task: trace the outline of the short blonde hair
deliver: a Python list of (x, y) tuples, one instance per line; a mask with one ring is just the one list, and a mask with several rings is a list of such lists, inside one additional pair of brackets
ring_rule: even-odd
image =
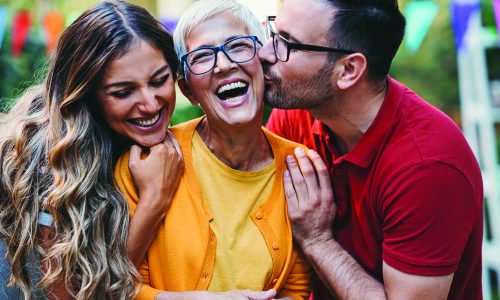
[[(229, 14), (235, 17), (245, 24), (250, 34), (256, 36), (263, 44), (265, 40), (264, 29), (264, 25), (257, 18), (249, 8), (233, 0), (199, 0), (190, 5), (181, 17), (176, 27), (174, 34), (174, 41), (175, 51), (179, 59), (180, 60), (183, 55), (187, 53), (186, 40), (196, 26), (202, 23), (206, 20), (218, 14)], [(181, 76), (184, 74), (184, 65), (180, 70)]]

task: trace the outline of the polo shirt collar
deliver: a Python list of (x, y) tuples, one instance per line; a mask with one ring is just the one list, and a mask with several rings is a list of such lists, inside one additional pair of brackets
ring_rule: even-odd
[(368, 129), (363, 135), (358, 143), (350, 152), (345, 155), (345, 160), (350, 162), (363, 168), (367, 168), (371, 164), (375, 157), (382, 147), (390, 133), (394, 129), (398, 119), (396, 118), (399, 105), (401, 102), (401, 84), (388, 76), (387, 77), (387, 93), (376, 117)]
[(325, 125), (320, 121), (314, 118), (314, 120), (312, 126), (312, 133), (318, 135), (325, 137), (329, 137), (330, 136), (328, 131)]
[[(372, 162), (382, 146), (390, 132), (394, 128), (397, 121), (396, 116), (401, 99), (402, 85), (387, 75), (387, 92), (378, 114), (358, 143), (350, 152), (334, 160), (336, 164), (340, 163), (345, 160), (362, 168), (367, 168)], [(315, 118), (312, 128), (312, 133), (322, 136), (331, 142), (332, 138), (329, 133), (325, 125)]]

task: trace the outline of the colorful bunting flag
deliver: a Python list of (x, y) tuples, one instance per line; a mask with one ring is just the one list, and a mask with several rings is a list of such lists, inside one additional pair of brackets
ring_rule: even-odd
[(63, 31), (65, 24), (64, 16), (60, 13), (56, 12), (47, 12), (43, 18), (42, 22), (45, 30), (46, 42), (47, 46), (46, 49), (48, 55), (54, 50), (57, 45), (60, 33)]
[(438, 12), (438, 5), (433, 1), (428, 0), (424, 1), (418, 1), (410, 2), (405, 8), (405, 14), (407, 21), (405, 43), (408, 50), (413, 53), (417, 52), (419, 48)]
[(464, 47), (464, 38), (467, 32), (469, 25), (469, 21), (472, 15), (480, 10), (480, 4), (479, 0), (454, 0), (451, 4), (451, 19), (454, 32), (456, 50), (461, 51)]
[(3, 40), (5, 32), (7, 25), (7, 8), (4, 7), (0, 7), (0, 49), (2, 49)]
[[(498, 35), (500, 36), (500, 0), (493, 0), (493, 8), (495, 13), (495, 17), (497, 29)], [(500, 38), (499, 39), (499, 45), (500, 43)]]
[(14, 17), (12, 27), (13, 25), (12, 42), (12, 55), (15, 57), (19, 57), (21, 54), (28, 37), (31, 24), (31, 17), (28, 11), (22, 10), (16, 13)]
[(167, 27), (170, 32), (172, 32), (174, 31), (177, 24), (179, 20), (175, 18), (163, 17), (161, 19), (161, 23), (166, 27)]

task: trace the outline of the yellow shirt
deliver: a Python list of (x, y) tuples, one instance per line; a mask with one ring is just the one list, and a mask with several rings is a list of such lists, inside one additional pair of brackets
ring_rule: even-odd
[(210, 225), (217, 239), (216, 255), (212, 278), (208, 287), (209, 291), (223, 291), (243, 289), (262, 290), (272, 273), (272, 259), (263, 237), (251, 218), (251, 214), (271, 193), (275, 176), (275, 167), (273, 162), (259, 171), (251, 172), (246, 172), (233, 169), (222, 162), (208, 149), (196, 131), (193, 137), (193, 159), (196, 173), (200, 183), (204, 198), (213, 214), (213, 218)]
[[(153, 299), (160, 291), (180, 291), (207, 290), (213, 273), (216, 253), (217, 239), (210, 223), (213, 219), (213, 214), (204, 199), (193, 164), (192, 153), (192, 140), (195, 129), (202, 119), (198, 118), (170, 129), (181, 145), (185, 168), (163, 223), (159, 227), (156, 236), (147, 253), (147, 257), (140, 269), (143, 281), (137, 299)], [(310, 280), (312, 269), (298, 254), (297, 249), (293, 246), (290, 223), (286, 211), (286, 202), (282, 180), (285, 169), (285, 158), (287, 154), (292, 154), (295, 147), (300, 145), (279, 137), (262, 128), (273, 152), (276, 174), (271, 193), (258, 208), (251, 213), (251, 217), (261, 233), (272, 258), (272, 273), (262, 290), (275, 289), (278, 293), (278, 298), (288, 296), (297, 299), (307, 299), (310, 292)], [(118, 160), (115, 172), (116, 182), (129, 204), (132, 216), (137, 206), (138, 195), (128, 168), (129, 153), (127, 152)]]

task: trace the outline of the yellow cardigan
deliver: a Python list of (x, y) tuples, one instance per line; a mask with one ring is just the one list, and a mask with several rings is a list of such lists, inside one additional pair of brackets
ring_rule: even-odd
[[(171, 128), (171, 131), (180, 143), (185, 163), (185, 168), (178, 187), (164, 221), (160, 226), (140, 271), (144, 282), (136, 299), (153, 299), (160, 291), (180, 291), (207, 290), (211, 277), (215, 260), (217, 238), (209, 226), (213, 216), (203, 198), (193, 164), (192, 155), (192, 136), (202, 117)], [(263, 235), (273, 261), (272, 275), (263, 290), (276, 289), (279, 297), (290, 296), (296, 299), (307, 299), (310, 292), (310, 280), (312, 269), (298, 254), (297, 249), (293, 246), (291, 230), (282, 180), (286, 168), (285, 156), (293, 153), (294, 148), (301, 145), (286, 140), (262, 128), (268, 140), (274, 155), (276, 174), (271, 195), (252, 213), (251, 218)], [(115, 178), (130, 207), (132, 217), (137, 205), (138, 196), (128, 168), (129, 153), (127, 151), (118, 161), (115, 171)]]

